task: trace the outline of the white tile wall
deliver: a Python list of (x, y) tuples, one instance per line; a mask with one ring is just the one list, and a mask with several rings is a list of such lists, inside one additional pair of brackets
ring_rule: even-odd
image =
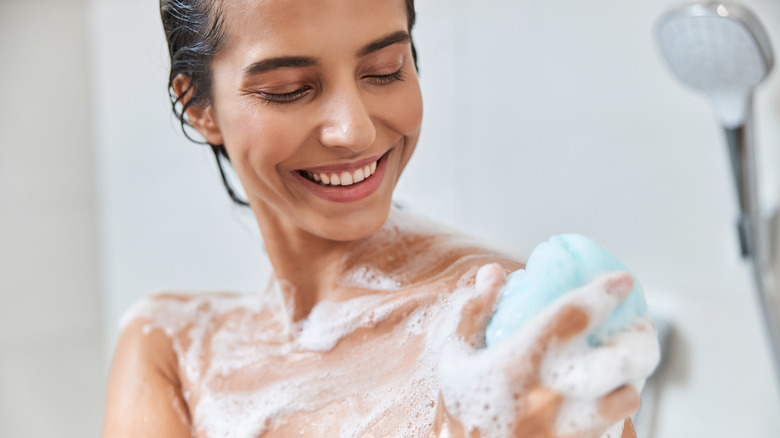
[(0, 437), (79, 437), (98, 436), (102, 422), (102, 404), (105, 378), (102, 348), (102, 330), (98, 284), (93, 146), (91, 123), (88, 32), (85, 1), (41, 1), (3, 0), (0, 4), (0, 168), (0, 329)]

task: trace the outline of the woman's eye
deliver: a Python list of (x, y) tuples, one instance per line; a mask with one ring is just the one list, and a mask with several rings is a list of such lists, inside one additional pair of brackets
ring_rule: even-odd
[[(309, 94), (312, 89), (310, 86), (304, 86), (288, 93), (273, 93), (261, 91), (257, 91), (256, 93), (266, 104), (280, 104), (291, 103)], [(397, 71), (389, 74), (381, 75), (370, 75), (364, 77), (375, 85), (388, 85), (392, 83), (404, 80), (404, 74), (401, 68)]]
[(404, 76), (403, 72), (400, 68), (399, 70), (393, 73), (385, 75), (375, 75), (367, 76), (366, 78), (375, 84), (380, 85), (387, 85), (395, 82), (404, 80)]
[(289, 103), (297, 100), (305, 96), (311, 91), (311, 87), (306, 86), (290, 92), (286, 93), (280, 93), (258, 92), (257, 93), (263, 101), (269, 104), (278, 104)]

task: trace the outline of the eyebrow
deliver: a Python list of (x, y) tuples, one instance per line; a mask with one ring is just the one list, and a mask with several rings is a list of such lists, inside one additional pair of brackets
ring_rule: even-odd
[(293, 56), (289, 57), (279, 57), (271, 58), (256, 62), (250, 65), (244, 69), (244, 76), (249, 76), (263, 73), (272, 70), (291, 67), (294, 68), (310, 67), (316, 65), (318, 61), (314, 58), (308, 57), (298, 57)]
[(368, 44), (362, 48), (357, 53), (357, 57), (363, 57), (378, 51), (394, 44), (411, 42), (411, 37), (407, 31), (397, 31)]
[[(273, 70), (284, 68), (302, 68), (314, 66), (318, 64), (317, 58), (307, 57), (289, 56), (287, 57), (277, 57), (265, 59), (251, 64), (244, 69), (244, 76), (250, 76), (264, 73)], [(411, 37), (407, 31), (397, 31), (385, 36), (366, 45), (357, 51), (357, 57), (363, 57), (376, 52), (386, 47), (400, 43), (406, 43), (411, 41)]]

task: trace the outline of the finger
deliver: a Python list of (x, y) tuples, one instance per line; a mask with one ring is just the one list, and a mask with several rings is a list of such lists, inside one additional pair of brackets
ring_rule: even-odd
[(579, 399), (562, 396), (564, 401), (560, 408), (556, 417), (556, 436), (564, 436), (614, 438), (618, 438), (617, 432), (623, 429), (624, 419), (638, 410), (640, 401), (639, 391), (630, 385), (625, 385), (601, 397), (592, 399)]
[[(612, 273), (603, 275), (587, 285), (569, 292), (539, 314), (526, 323), (524, 327), (507, 340), (507, 349), (516, 354), (522, 352), (525, 362), (534, 370), (533, 374), (539, 373), (544, 359), (548, 356), (551, 347), (557, 350), (562, 350), (574, 339), (584, 339), (583, 334), (589, 333), (608, 317), (615, 308), (629, 295), (633, 285), (633, 279), (629, 273)], [(514, 373), (510, 366), (507, 370), (514, 380), (524, 377), (526, 373)], [(582, 341), (575, 344), (584, 349)], [(596, 369), (596, 375), (602, 373)]]
[(639, 392), (631, 385), (625, 385), (618, 388), (601, 398), (598, 403), (598, 407), (600, 416), (610, 423), (622, 420), (636, 412), (639, 408), (641, 403)]
[(572, 344), (548, 352), (544, 364), (540, 371), (540, 377), (543, 384), (570, 397), (586, 399), (594, 399), (628, 383), (634, 383), (641, 388), (645, 379), (652, 373), (660, 359), (660, 349), (654, 332), (648, 323), (617, 334), (608, 343), (595, 348), (589, 347), (585, 342)]
[(661, 357), (660, 345), (655, 327), (649, 319), (642, 318), (636, 322), (635, 326), (617, 333), (607, 340), (604, 347), (615, 351), (623, 360), (622, 370), (626, 379), (630, 381), (637, 381), (646, 379), (654, 372), (660, 361)]
[(475, 288), (478, 294), (482, 295), (486, 293), (496, 292), (506, 282), (506, 275), (504, 270), (498, 263), (492, 263), (483, 266), (479, 269), (475, 277)]
[(562, 297), (553, 304), (552, 311), (558, 313), (547, 327), (546, 334), (552, 339), (559, 339), (565, 342), (578, 335), (589, 332), (601, 324), (611, 315), (615, 308), (625, 300), (633, 289), (633, 277), (628, 272), (616, 272), (602, 275), (586, 285), (572, 291)]
[(474, 347), (481, 347), (484, 343), (484, 332), (493, 314), (497, 298), (506, 278), (506, 274), (500, 265), (493, 263), (481, 267), (476, 274), (475, 283), (476, 297), (470, 300), (464, 307), (461, 313), (461, 319), (456, 331), (457, 336), (463, 339)]
[(526, 401), (522, 406), (522, 412), (513, 427), (514, 436), (531, 437), (549, 437), (555, 435), (555, 421), (564, 399), (559, 394), (544, 387), (537, 387), (529, 390)]

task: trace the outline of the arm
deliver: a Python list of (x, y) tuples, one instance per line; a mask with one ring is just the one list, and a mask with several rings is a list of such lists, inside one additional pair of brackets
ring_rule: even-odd
[(622, 436), (621, 438), (637, 438), (636, 432), (635, 432), (633, 424), (630, 418), (627, 418), (624, 422), (624, 427), (623, 431)]
[(119, 340), (112, 363), (109, 378), (103, 434), (103, 438), (148, 437), (191, 438), (189, 411), (182, 395), (180, 382), (178, 377), (176, 356), (170, 339), (159, 329), (144, 335), (142, 319), (136, 319), (126, 326)]

